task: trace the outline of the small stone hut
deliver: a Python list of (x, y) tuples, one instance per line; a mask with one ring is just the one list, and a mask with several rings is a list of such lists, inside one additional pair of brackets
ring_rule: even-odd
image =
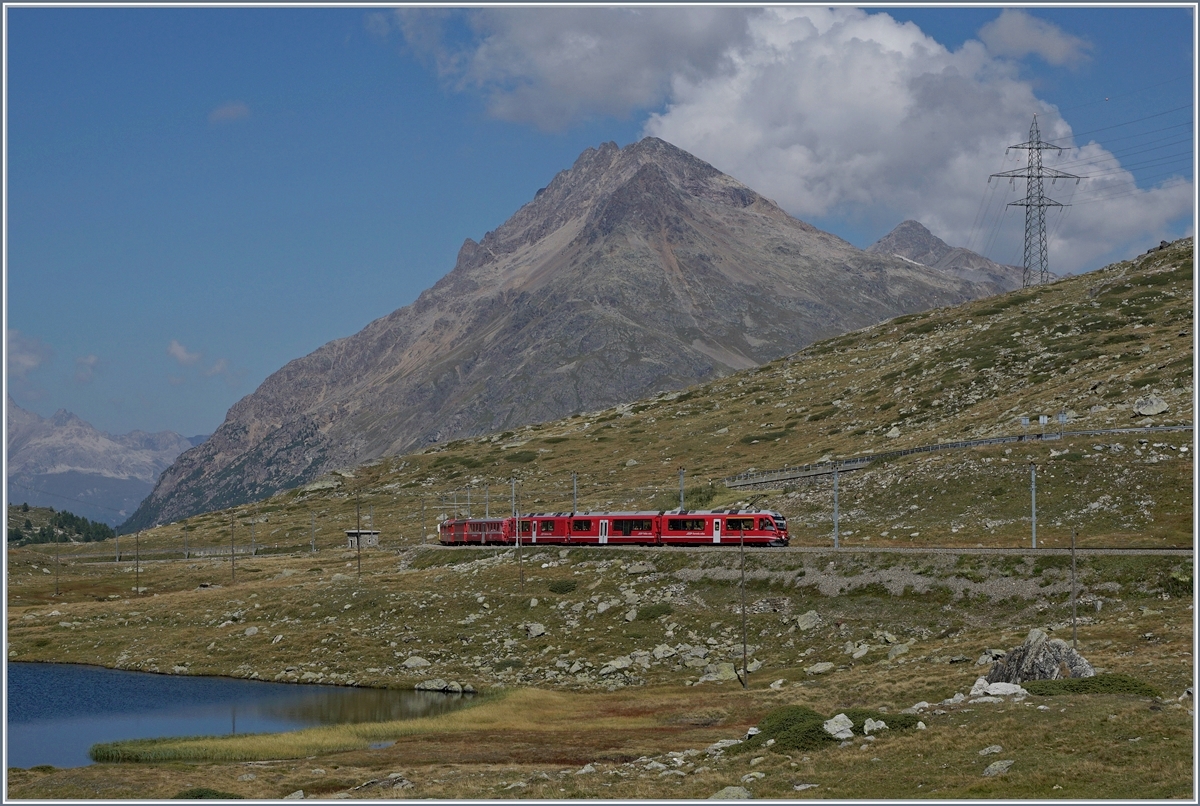
[(352, 529), (344, 531), (348, 538), (348, 548), (355, 549), (359, 547), (359, 540), (362, 540), (361, 546), (364, 548), (371, 548), (378, 547), (379, 543), (379, 536), (380, 532), (377, 530), (365, 530)]

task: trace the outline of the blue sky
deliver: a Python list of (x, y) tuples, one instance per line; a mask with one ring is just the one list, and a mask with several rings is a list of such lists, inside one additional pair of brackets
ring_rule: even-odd
[(1193, 231), (1194, 22), (1191, 8), (723, 8), (390, 10), (383, 8), (6, 8), (6, 383), (16, 403), (45, 416), (63, 407), (109, 432), (173, 430), (188, 435), (213, 432), (229, 407), (281, 366), (408, 303), (452, 268), (461, 243), (497, 227), (588, 147), (661, 135), (777, 201), (792, 214), (865, 248), (905, 218), (917, 218), (946, 240), (1005, 262), (1020, 262), (1022, 220), (1004, 206), (1024, 194), (987, 176), (1022, 164), (1005, 146), (1025, 141), (1035, 112), (1044, 137), (1068, 149), (1046, 163), (1091, 178), (1073, 187), (1047, 187), (1049, 195), (1074, 206), (1052, 220), (1051, 269), (1084, 272)]

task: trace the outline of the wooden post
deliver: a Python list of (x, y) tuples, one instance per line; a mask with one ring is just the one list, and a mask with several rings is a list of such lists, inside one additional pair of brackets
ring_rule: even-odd
[(358, 575), (361, 579), (361, 552), (362, 542), (361, 515), (358, 490), (356, 488), (356, 510), (357, 532), (356, 541), (357, 553)]
[(140, 529), (135, 535), (135, 594), (140, 597)]
[(748, 688), (748, 667), (746, 606), (745, 573), (744, 529), (740, 533), (741, 584), (741, 619), (743, 651), (743, 660), (741, 681), (744, 690)]
[(1077, 649), (1077, 596), (1076, 573), (1076, 556), (1075, 552), (1076, 536), (1076, 530), (1073, 526), (1072, 531), (1071, 544), (1072, 592), (1071, 596), (1072, 604), (1072, 647)]
[(236, 581), (236, 571), (235, 548), (234, 538), (235, 522), (235, 515), (231, 511), (231, 583)]

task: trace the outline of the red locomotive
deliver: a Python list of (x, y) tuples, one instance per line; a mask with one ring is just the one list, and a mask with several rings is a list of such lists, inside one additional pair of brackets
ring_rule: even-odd
[[(742, 541), (751, 546), (787, 546), (789, 538), (785, 516), (773, 511), (728, 509), (660, 512), (612, 512), (534, 513), (520, 516), (520, 543), (527, 545), (661, 545), (666, 546), (735, 545)], [(439, 539), (442, 545), (516, 545), (518, 517), (447, 519), (438, 525)]]

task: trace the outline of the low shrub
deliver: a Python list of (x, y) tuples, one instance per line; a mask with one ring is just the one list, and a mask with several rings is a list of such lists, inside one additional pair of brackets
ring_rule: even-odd
[(1041, 696), (1051, 696), (1063, 694), (1124, 694), (1157, 698), (1161, 696), (1160, 692), (1151, 686), (1130, 676), (1119, 673), (1107, 673), (1081, 678), (1068, 678), (1049, 680), (1026, 681), (1021, 684), (1030, 694)]
[(526, 463), (534, 460), (538, 457), (535, 451), (517, 451), (507, 455), (506, 459), (511, 462), (516, 463)]
[(512, 658), (508, 659), (502, 660), (494, 664), (493, 670), (497, 672), (503, 671), (509, 669), (515, 669), (523, 667), (524, 664), (522, 660), (517, 658)]
[(669, 603), (662, 602), (653, 604), (643, 608), (639, 608), (636, 617), (636, 621), (650, 621), (666, 615), (673, 614), (673, 609)]
[(562, 580), (554, 580), (549, 583), (548, 588), (550, 592), (558, 594), (565, 594), (573, 592), (577, 587), (577, 581), (572, 579), (564, 579)]
[[(767, 741), (774, 739), (771, 749), (781, 752), (815, 750), (839, 741), (824, 730), (824, 722), (828, 718), (805, 706), (790, 705), (775, 709), (766, 715), (758, 725), (759, 733), (729, 750), (735, 754), (765, 748)], [(893, 731), (905, 731), (915, 729), (919, 720), (915, 714), (892, 714), (865, 708), (851, 708), (840, 711), (852, 721), (854, 734), (861, 735), (867, 718), (883, 722)]]
[(242, 795), (221, 791), (206, 787), (197, 787), (181, 791), (172, 797), (175, 799), (244, 799)]

